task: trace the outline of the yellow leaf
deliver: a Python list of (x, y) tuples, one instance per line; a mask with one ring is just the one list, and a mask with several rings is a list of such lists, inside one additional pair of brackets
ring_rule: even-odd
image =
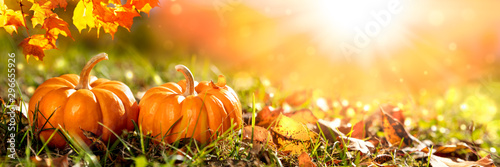
[[(24, 19), (21, 11), (16, 11), (9, 9), (1, 11), (0, 20), (0, 27), (3, 27), (11, 36), (13, 31), (17, 33), (17, 28), (20, 27), (25, 26)], [(1, 7), (2, 6), (5, 6), (2, 1)]]
[(281, 114), (276, 120), (275, 126), (271, 128), (271, 131), (280, 151), (294, 155), (298, 155), (303, 152), (308, 150), (311, 146), (314, 141), (317, 140), (318, 134), (309, 130), (305, 125), (298, 122), (286, 116)]
[(81, 30), (85, 29), (85, 28), (89, 27), (89, 32), (92, 28), (96, 27), (95, 22), (96, 19), (93, 14), (93, 4), (90, 2), (84, 2), (83, 0), (78, 3), (74, 10), (73, 19), (73, 23), (79, 31), (81, 34)]
[(53, 13), (51, 9), (52, 5), (52, 3), (51, 1), (47, 1), (43, 0), (35, 3), (34, 2), (32, 6), (30, 9), (31, 11), (35, 11), (34, 12), (32, 19), (33, 28), (34, 28), (38, 25), (43, 25), (44, 23), (46, 18), (53, 14)]

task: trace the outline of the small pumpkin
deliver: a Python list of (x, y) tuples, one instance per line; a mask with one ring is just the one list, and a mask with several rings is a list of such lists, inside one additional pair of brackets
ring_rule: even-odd
[(205, 145), (217, 136), (214, 134), (220, 134), (230, 129), (232, 125), (239, 128), (242, 124), (242, 113), (241, 104), (234, 90), (226, 85), (225, 77), (220, 75), (217, 83), (210, 81), (205, 81), (199, 82), (194, 81), (193, 76), (189, 69), (183, 65), (176, 65), (176, 70), (184, 74), (185, 80), (182, 80), (177, 83), (171, 82), (149, 89), (144, 95), (139, 104), (140, 111), (139, 114), (139, 124), (142, 128), (143, 133), (152, 135), (159, 141), (163, 141), (172, 143), (179, 139), (186, 138), (193, 138)]
[[(92, 143), (84, 135), (82, 130), (88, 131), (100, 136), (102, 135), (102, 140), (106, 142), (111, 139), (117, 138), (112, 134), (110, 130), (120, 135), (123, 129), (133, 130), (134, 126), (131, 120), (137, 121), (138, 111), (138, 105), (131, 91), (128, 86), (121, 82), (90, 76), (90, 72), (97, 63), (108, 58), (107, 53), (101, 53), (87, 62), (79, 76), (75, 74), (66, 74), (46, 80), (45, 82), (38, 86), (30, 100), (29, 105), (29, 120), (32, 125), (36, 124), (39, 131), (39, 137), (43, 140), (47, 140), (57, 128), (63, 127), (72, 137), (78, 137), (88, 144)], [(49, 146), (61, 148), (67, 145), (64, 137), (59, 134), (55, 134), (48, 144)], [(108, 129), (98, 124), (99, 121), (110, 129)], [(39, 112), (34, 113), (37, 107)]]

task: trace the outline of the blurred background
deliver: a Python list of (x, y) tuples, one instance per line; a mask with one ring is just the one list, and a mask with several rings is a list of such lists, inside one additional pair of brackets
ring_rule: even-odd
[[(418, 124), (424, 126), (444, 127), (456, 130), (457, 136), (470, 125), (483, 124), (471, 138), (475, 140), (482, 138), (486, 133), (492, 140), (500, 137), (500, 113), (498, 109), (500, 102), (500, 1), (492, 0), (475, 1), (457, 0), (434, 1), (430, 0), (380, 0), (376, 1), (360, 0), (317, 0), (311, 1), (287, 0), (266, 1), (262, 0), (160, 0), (160, 8), (153, 9), (149, 15), (142, 13), (141, 17), (135, 18), (130, 32), (120, 26), (113, 40), (110, 35), (102, 33), (97, 39), (96, 30), (83, 30), (81, 34), (70, 22), (70, 29), (75, 40), (63, 36), (57, 41), (58, 50), (48, 50), (43, 62), (24, 59), (21, 49), (16, 46), (27, 36), (26, 30), (19, 30), (17, 35), (11, 36), (1, 29), (0, 47), (3, 58), (9, 53), (16, 53), (17, 73), (18, 81), (23, 94), (28, 99), (39, 84), (49, 78), (68, 73), (78, 74), (85, 62), (97, 53), (106, 52), (110, 55), (110, 60), (102, 62), (94, 68), (93, 75), (126, 82), (139, 100), (145, 90), (163, 83), (182, 79), (182, 75), (175, 72), (173, 65), (184, 64), (192, 70), (197, 80), (215, 80), (218, 74), (227, 75), (231, 86), (241, 95), (243, 105), (250, 105), (252, 93), (268, 94), (278, 97), (285, 97), (296, 91), (313, 90), (312, 96), (372, 104), (372, 110), (380, 103), (394, 103), (406, 109), (406, 114), (422, 121), (437, 121), (432, 124)], [(65, 20), (71, 20), (72, 12), (77, 2), (69, 2), (68, 9), (55, 11)], [(0, 63), (2, 76), (6, 76), (6, 57)], [(0, 92), (6, 92), (6, 86), (0, 86)], [(1, 85), (6, 85), (6, 79), (1, 79)], [(450, 131), (440, 131), (444, 134)]]

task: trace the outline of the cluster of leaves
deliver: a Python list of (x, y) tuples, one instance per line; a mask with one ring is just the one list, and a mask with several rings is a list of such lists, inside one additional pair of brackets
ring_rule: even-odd
[[(349, 119), (355, 119), (353, 115), (347, 116), (348, 111), (361, 115), (365, 115), (366, 109), (345, 105), (338, 106), (342, 119), (329, 117), (325, 112), (330, 110), (319, 111), (309, 109), (310, 105), (304, 109), (295, 110), (292, 109), (307, 103), (307, 93), (300, 92), (286, 98), (284, 106), (293, 106), (291, 110), (280, 107), (276, 109), (269, 106), (264, 107), (256, 116), (254, 120), (247, 115), (247, 123), (252, 124), (245, 127), (242, 131), (244, 138), (252, 139), (253, 145), (261, 148), (262, 142), (268, 148), (281, 154), (298, 156), (297, 160), (300, 166), (316, 166), (313, 160), (322, 165), (398, 166), (403, 164), (411, 166), (447, 166), (451, 167), (466, 166), (486, 166), (491, 167), (495, 166), (492, 158), (495, 154), (482, 157), (477, 152), (482, 149), (474, 142), (462, 141), (447, 145), (435, 144), (431, 141), (422, 142), (410, 133), (400, 121), (406, 121), (402, 110), (396, 106), (388, 105), (383, 105), (368, 117), (362, 119), (351, 127)], [(330, 148), (334, 151), (320, 153), (317, 148)], [(329, 105), (321, 108), (335, 108)]]
[[(31, 55), (38, 60), (43, 60), (44, 55), (44, 50), (57, 49), (56, 42), (60, 35), (72, 38), (68, 22), (60, 18), (54, 10), (58, 8), (66, 9), (68, 4), (66, 0), (27, 0), (32, 4), (29, 10), (32, 15), (24, 13), (22, 9), (25, 4), (19, 2), (21, 9), (16, 11), (9, 9), (4, 0), (0, 0), (0, 27), (2, 27), (10, 34), (17, 31), (19, 27), (25, 27), (29, 35), (29, 32), (25, 17), (31, 18), (30, 20), (34, 28), (45, 30), (45, 34), (33, 34), (26, 38), (19, 44), (23, 49), (23, 53), (28, 60)], [(123, 27), (130, 31), (134, 17), (140, 16), (139, 12), (144, 12), (148, 14), (151, 9), (159, 5), (159, 0), (129, 0), (123, 5), (120, 0), (79, 0), (73, 12), (73, 23), (80, 32), (84, 29), (89, 29), (96, 28), (98, 36), (101, 28), (106, 32), (113, 36), (119, 26)]]

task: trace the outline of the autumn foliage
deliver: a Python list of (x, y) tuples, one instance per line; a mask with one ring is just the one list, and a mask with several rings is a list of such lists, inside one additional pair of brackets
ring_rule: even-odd
[[(23, 49), (23, 53), (27, 59), (31, 56), (38, 60), (43, 60), (45, 50), (53, 49), (57, 49), (56, 42), (60, 35), (72, 38), (68, 22), (60, 18), (54, 10), (58, 8), (66, 9), (68, 2), (65, 0), (32, 0), (17, 2), (22, 9), (18, 10), (9, 9), (4, 0), (0, 0), (0, 27), (2, 27), (11, 35), (21, 27), (25, 27), (29, 36), (22, 41), (19, 45)], [(84, 29), (90, 30), (96, 27), (98, 36), (101, 28), (113, 37), (119, 26), (123, 27), (130, 31), (134, 17), (140, 16), (140, 12), (148, 13), (153, 8), (159, 6), (159, 0), (129, 0), (123, 5), (120, 0), (78, 0), (74, 9), (72, 18), (73, 23), (80, 33)], [(29, 29), (40, 29), (45, 30), (45, 34), (33, 34), (29, 35)], [(28, 14), (22, 11), (23, 7), (28, 6), (31, 4)], [(26, 21), (31, 21), (33, 27), (28, 27)]]

